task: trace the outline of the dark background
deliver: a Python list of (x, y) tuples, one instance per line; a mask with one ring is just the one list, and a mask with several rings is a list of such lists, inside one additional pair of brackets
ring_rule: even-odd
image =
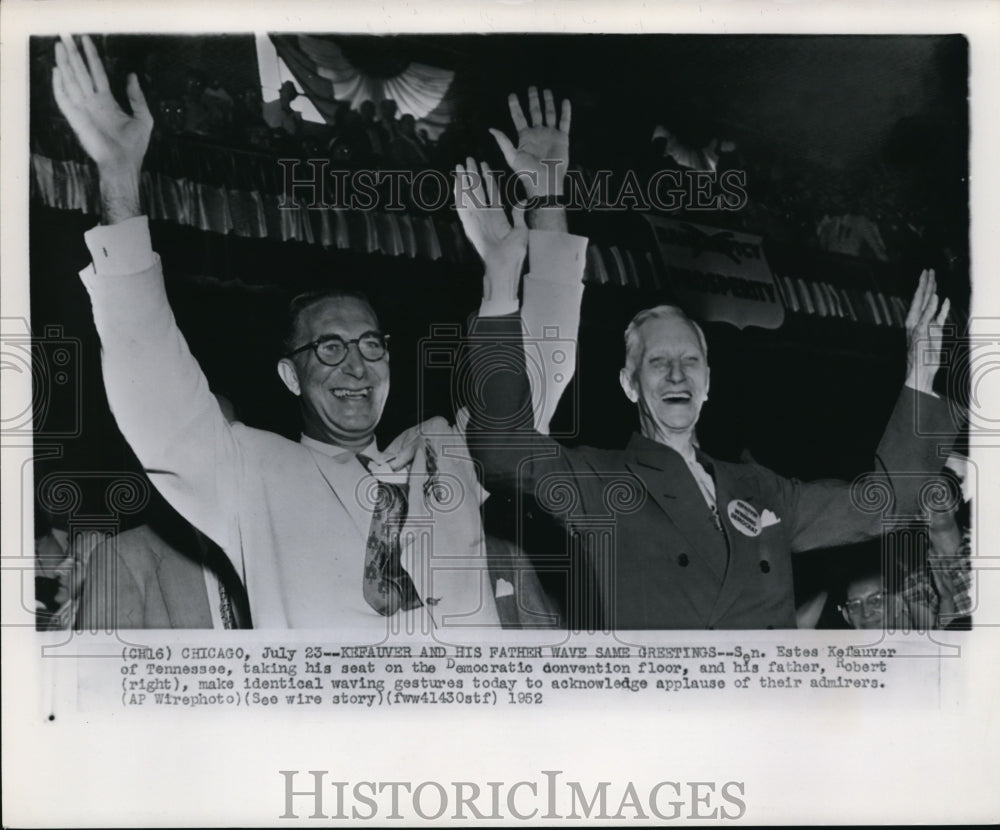
[[(967, 55), (964, 37), (489, 36), (469, 35), (339, 39), (357, 60), (376, 69), (408, 58), (455, 70), (460, 116), (444, 148), (503, 164), (485, 127), (510, 128), (505, 96), (535, 83), (573, 100), (572, 159), (579, 167), (629, 169), (646, 150), (654, 124), (663, 123), (695, 144), (716, 135), (734, 138), (773, 190), (799, 166), (826, 172), (831, 186), (795, 196), (804, 222), (813, 222), (837, 199), (890, 200), (933, 227), (922, 246), (902, 250), (896, 262), (916, 263), (940, 264), (945, 247), (957, 256), (958, 267), (939, 269), (939, 280), (960, 311), (969, 308), (967, 175), (968, 171)], [(378, 437), (383, 445), (399, 431), (433, 414), (452, 415), (450, 375), (442, 371), (420, 373), (420, 343), (438, 324), (462, 324), (478, 304), (481, 270), (477, 266), (338, 251), (301, 243), (242, 239), (154, 221), (153, 246), (162, 255), (173, 311), (213, 387), (233, 399), (246, 423), (297, 436), (296, 405), (276, 375), (278, 313), (287, 297), (308, 286), (346, 285), (367, 291), (392, 339), (392, 390)], [(711, 395), (698, 430), (703, 448), (724, 459), (747, 453), (785, 476), (850, 478), (867, 469), (904, 375), (903, 333), (837, 321), (790, 321), (778, 332), (706, 324), (712, 375)], [(52, 323), (80, 342), (81, 436), (61, 441), (63, 459), (41, 463), (35, 480), (47, 471), (138, 468), (109, 414), (100, 377), (99, 349), (86, 293), (76, 274), (89, 260), (81, 235), (96, 219), (32, 203), (30, 207), (31, 328), (39, 336)], [(620, 335), (635, 310), (668, 299), (670, 293), (591, 285), (584, 296), (579, 351), (580, 369), (553, 423), (554, 430), (580, 424), (572, 442), (621, 447), (637, 424), (633, 409), (619, 391), (617, 375), (624, 355)], [(113, 83), (134, 68), (179, 91), (191, 66), (233, 88), (258, 84), (253, 38), (245, 36), (207, 37), (105, 37), (101, 49), (116, 56)], [(52, 108), (49, 86), (51, 39), (32, 40), (32, 130), (42, 130)], [(596, 238), (638, 232), (640, 217), (573, 216), (574, 229)], [(803, 595), (823, 580), (822, 554), (799, 559)], [(893, 182), (891, 197), (870, 190), (874, 171)]]

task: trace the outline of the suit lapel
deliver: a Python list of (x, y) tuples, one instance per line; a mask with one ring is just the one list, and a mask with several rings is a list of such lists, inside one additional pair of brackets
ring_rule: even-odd
[(729, 506), (737, 500), (747, 503), (760, 512), (763, 508), (760, 501), (759, 487), (756, 477), (748, 473), (734, 472), (729, 465), (715, 464), (715, 477), (717, 493), (717, 506), (721, 522), (729, 544), (729, 563), (723, 585), (711, 614), (711, 620), (717, 620), (724, 615), (747, 586), (756, 583), (756, 572), (759, 568), (759, 542), (757, 536), (750, 536), (736, 528), (729, 514)]
[(642, 480), (650, 496), (663, 511), (695, 550), (701, 550), (706, 526), (705, 519), (708, 508), (701, 492), (685, 462), (677, 452), (655, 443), (636, 434), (630, 442), (626, 465), (628, 469)]

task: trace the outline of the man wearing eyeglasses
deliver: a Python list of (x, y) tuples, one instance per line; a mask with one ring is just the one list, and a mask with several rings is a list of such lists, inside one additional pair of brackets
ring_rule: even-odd
[[(848, 584), (844, 600), (838, 608), (848, 625), (856, 629), (887, 629), (895, 631), (904, 626), (904, 607), (900, 597), (885, 590), (881, 572), (876, 569), (858, 576)], [(910, 624), (906, 621), (907, 629)]]
[(389, 389), (388, 337), (381, 332), (374, 310), (362, 295), (343, 291), (328, 291), (301, 295), (293, 300), (289, 308), (284, 356), (278, 364), (279, 375), (288, 389), (302, 399), (303, 439), (356, 451), (372, 450), (375, 429), (381, 418)]
[[(475, 633), (499, 624), (496, 595), (486, 567), (479, 508), (483, 497), (462, 441), (451, 434), (437, 442), (416, 428), (382, 455), (373, 440), (390, 389), (387, 339), (370, 304), (360, 295), (334, 291), (300, 297), (292, 305), (279, 376), (300, 402), (304, 428), (300, 443), (225, 420), (182, 336), (168, 304), (158, 257), (152, 251), (146, 219), (139, 208), (139, 175), (153, 122), (134, 74), (127, 85), (131, 116), (116, 103), (93, 43), (82, 37), (85, 60), (70, 37), (57, 44), (53, 88), (57, 104), (98, 169), (104, 224), (85, 235), (94, 263), (80, 274), (89, 292), (102, 348), (102, 367), (110, 406), (124, 434), (153, 482), (178, 512), (226, 551), (244, 580), (255, 628), (309, 627), (336, 630), (349, 642), (376, 642), (395, 632)], [(549, 288), (549, 306), (576, 308), (585, 240), (552, 233), (532, 243), (532, 258), (563, 264), (568, 302), (552, 301), (560, 290)]]

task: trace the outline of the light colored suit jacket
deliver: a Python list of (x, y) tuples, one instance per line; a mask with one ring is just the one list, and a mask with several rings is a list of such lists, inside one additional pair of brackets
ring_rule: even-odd
[[(167, 300), (159, 260), (152, 252), (144, 216), (86, 234), (94, 264), (80, 273), (89, 293), (102, 346), (102, 367), (110, 406), (123, 433), (154, 484), (176, 510), (223, 549), (244, 581), (255, 627), (335, 629), (346, 642), (373, 643), (401, 630), (463, 633), (498, 624), (493, 589), (486, 566), (477, 498), (465, 497), (447, 510), (423, 500), (427, 450), (414, 461), (410, 479), (411, 511), (402, 537), (409, 543), (402, 559), (426, 603), (419, 609), (384, 618), (368, 606), (362, 595), (364, 552), (371, 520), (371, 477), (354, 456), (334, 457), (273, 433), (227, 422), (178, 328)], [(532, 233), (531, 245), (546, 263), (559, 260), (581, 282), (585, 241), (565, 235)], [(580, 287), (571, 280), (553, 281), (554, 268), (547, 263), (541, 294), (567, 284), (574, 301), (555, 304), (576, 320)], [(453, 459), (441, 447), (439, 468), (472, 493), (471, 464)]]

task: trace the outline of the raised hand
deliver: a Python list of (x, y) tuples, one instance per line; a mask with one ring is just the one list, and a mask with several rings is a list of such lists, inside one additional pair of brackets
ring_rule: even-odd
[(932, 393), (933, 382), (941, 363), (942, 339), (942, 328), (947, 318), (951, 303), (947, 298), (939, 305), (936, 289), (935, 271), (931, 269), (923, 271), (905, 321), (907, 336), (907, 385), (920, 392)]
[(126, 113), (112, 95), (102, 63), (90, 38), (86, 35), (81, 38), (86, 63), (71, 37), (64, 36), (55, 46), (56, 67), (53, 72), (53, 89), (56, 102), (86, 152), (98, 167), (106, 216), (110, 213), (110, 221), (121, 221), (123, 213), (138, 213), (138, 189), (139, 175), (153, 125), (153, 120), (135, 74), (130, 74), (127, 81), (127, 93), (132, 114)]
[(485, 264), (483, 300), (516, 300), (522, 266), (527, 248), (528, 233), (524, 220), (523, 208), (515, 207), (512, 211), (513, 224), (508, 218), (500, 202), (499, 187), (494, 173), (484, 162), (479, 169), (475, 160), (469, 157), (464, 165), (456, 165), (455, 195), (457, 212), (466, 235)]
[(531, 86), (527, 92), (531, 125), (526, 120), (517, 94), (510, 94), (508, 100), (512, 120), (517, 133), (517, 148), (502, 131), (491, 128), (490, 132), (497, 142), (506, 162), (522, 183), (529, 199), (563, 195), (564, 182), (569, 160), (569, 138), (571, 119), (571, 106), (568, 100), (562, 101), (560, 118), (557, 123), (555, 103), (551, 90), (543, 90), (544, 116), (537, 89)]

